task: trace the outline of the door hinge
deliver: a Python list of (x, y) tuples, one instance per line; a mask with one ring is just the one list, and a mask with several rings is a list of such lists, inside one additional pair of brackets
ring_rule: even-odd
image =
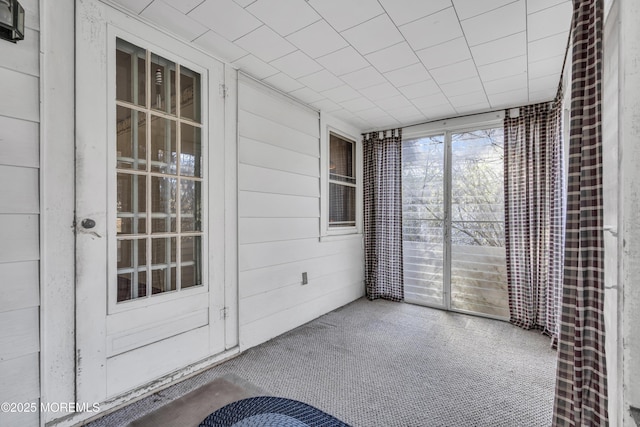
[(228, 89), (227, 85), (223, 84), (220, 84), (219, 87), (219, 91), (220, 95), (222, 98), (226, 98), (228, 95)]
[(228, 317), (229, 313), (229, 308), (227, 307), (223, 307), (220, 311), (220, 318), (223, 319)]

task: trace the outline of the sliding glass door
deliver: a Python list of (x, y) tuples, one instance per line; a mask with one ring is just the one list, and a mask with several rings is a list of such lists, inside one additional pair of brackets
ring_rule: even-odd
[(409, 302), (502, 318), (508, 317), (508, 294), (506, 286), (506, 267), (504, 247), (503, 150), (502, 127), (442, 133), (403, 141), (403, 233), (405, 300)]

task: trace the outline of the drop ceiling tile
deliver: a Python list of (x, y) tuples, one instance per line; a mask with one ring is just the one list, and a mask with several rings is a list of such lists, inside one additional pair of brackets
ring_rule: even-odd
[(232, 41), (254, 30), (262, 25), (262, 22), (231, 0), (206, 0), (201, 4), (190, 12), (188, 15), (227, 39)]
[(440, 85), (471, 78), (477, 75), (477, 72), (475, 64), (472, 60), (468, 60), (431, 70), (429, 71), (435, 81)]
[(250, 54), (249, 54), (232, 63), (234, 66), (256, 78), (260, 80), (264, 79), (275, 74), (277, 74), (278, 70), (256, 57)]
[(324, 69), (309, 75), (303, 77), (299, 79), (301, 83), (316, 91), (320, 92), (334, 88), (343, 85), (343, 83), (339, 78), (332, 74), (328, 71)]
[(382, 50), (366, 55), (366, 59), (380, 72), (382, 73), (402, 68), (419, 62), (419, 60), (407, 43), (403, 42)]
[(327, 90), (322, 92), (322, 95), (331, 100), (337, 103), (342, 103), (346, 101), (353, 100), (357, 98), (362, 98), (359, 92), (344, 83), (343, 85), (332, 89)]
[(384, 84), (377, 85), (362, 89), (360, 89), (360, 93), (365, 96), (369, 99), (375, 102), (376, 101), (385, 98), (389, 98), (400, 94), (394, 86), (387, 82), (383, 83)]
[(506, 92), (512, 92), (518, 90), (528, 90), (528, 82), (527, 73), (522, 73), (512, 76), (503, 78), (496, 80), (485, 82), (484, 85), (485, 91), (489, 96)]
[(513, 58), (477, 67), (479, 74), (483, 82), (486, 82), (520, 74), (523, 74), (527, 72), (527, 67), (526, 56), (522, 56)]
[(375, 101), (375, 104), (384, 110), (387, 111), (391, 109), (398, 110), (396, 109), (403, 108), (412, 107), (413, 105), (403, 95), (399, 94), (399, 95), (386, 98), (379, 99)]
[(207, 32), (208, 28), (174, 8), (163, 2), (155, 1), (148, 6), (141, 14), (141, 15), (171, 32), (187, 40), (191, 41), (197, 38)]
[(571, 3), (571, 0), (527, 0), (527, 13), (530, 14), (555, 6), (562, 3)]
[(322, 111), (329, 112), (331, 112), (342, 109), (342, 107), (334, 102), (328, 99), (322, 99), (322, 100), (314, 102), (312, 105)]
[(314, 73), (322, 69), (322, 66), (299, 50), (285, 56), (271, 62), (271, 65), (286, 73), (288, 75), (295, 79)]
[(366, 120), (374, 119), (387, 116), (387, 113), (378, 107), (374, 107), (369, 109), (360, 111), (356, 113), (357, 116), (362, 118)]
[(451, 83), (441, 85), (440, 87), (443, 93), (448, 97), (455, 96), (463, 95), (463, 94), (475, 92), (483, 90), (483, 86), (478, 76), (474, 76), (474, 77), (467, 79), (462, 80)]
[(488, 95), (489, 102), (492, 108), (513, 108), (517, 106), (525, 105), (529, 103), (528, 90), (527, 88), (505, 92), (493, 94)]
[(544, 90), (538, 91), (529, 91), (529, 102), (532, 103), (548, 102), (554, 99), (557, 91), (557, 89), (548, 88)]
[(337, 76), (349, 73), (368, 67), (369, 63), (352, 47), (348, 46), (337, 51), (316, 59), (320, 64)]
[(465, 35), (471, 46), (481, 44), (527, 30), (526, 8), (524, 0), (520, 0), (494, 10), (463, 21), (461, 22)]
[(430, 0), (426, 1), (406, 0), (379, 0), (387, 13), (389, 15), (396, 25), (402, 25), (415, 20), (435, 13), (451, 6), (451, 0)]
[(440, 93), (440, 88), (434, 80), (428, 80), (421, 82), (397, 88), (409, 99), (414, 99), (419, 98), (438, 93)]
[(234, 0), (237, 4), (243, 7), (245, 7), (257, 1), (258, 0)]
[(471, 53), (464, 37), (460, 37), (441, 44), (417, 51), (416, 53), (424, 65), (429, 69), (445, 66), (471, 58)]
[(530, 79), (534, 79), (550, 75), (559, 75), (562, 69), (562, 64), (564, 59), (564, 55), (560, 55), (555, 57), (549, 58), (534, 62), (530, 62), (528, 68), (528, 74)]
[(528, 46), (528, 56), (529, 62), (534, 62), (556, 56), (564, 55), (566, 49), (569, 33), (567, 32), (560, 33), (555, 35), (530, 42)]
[(429, 96), (413, 99), (411, 100), (412, 104), (422, 111), (424, 113), (423, 109), (428, 109), (437, 106), (445, 104), (450, 105), (448, 99), (440, 92), (438, 93), (429, 95)]
[(198, 45), (206, 51), (223, 60), (230, 63), (248, 54), (247, 52), (221, 36), (210, 30), (195, 40), (194, 39), (194, 44)]
[(490, 105), (487, 101), (476, 104), (468, 105), (457, 107), (455, 108), (456, 112), (460, 115), (485, 112), (490, 109)]
[(397, 87), (404, 86), (411, 84), (418, 83), (423, 81), (432, 80), (430, 75), (421, 63), (417, 63), (403, 68), (385, 73), (384, 75), (391, 83)]
[(437, 45), (447, 41), (455, 39), (463, 35), (459, 22), (453, 7), (451, 7), (441, 11), (404, 25), (400, 26), (400, 30), (414, 50), (418, 50)]
[(384, 11), (377, 0), (352, 0), (348, 1), (340, 0), (309, 0), (309, 5), (313, 8), (332, 25), (333, 28), (340, 32), (357, 25), (383, 13)]
[(480, 0), (482, 1), (474, 0), (453, 0), (453, 3), (460, 20), (464, 20), (488, 12), (506, 5), (513, 2), (515, 0)]
[(452, 96), (448, 97), (449, 101), (453, 107), (457, 110), (461, 107), (469, 106), (471, 105), (486, 104), (488, 108), (488, 100), (486, 95), (484, 91), (476, 91), (478, 92), (467, 93), (462, 95)]
[(526, 33), (524, 31), (516, 34), (486, 43), (470, 47), (475, 63), (479, 66), (485, 65), (527, 54), (527, 44)]
[[(178, 10), (184, 14), (186, 14), (201, 3), (204, 0), (162, 0), (166, 3)], [(147, 4), (149, 3), (149, 0), (146, 0)]]
[[(116, 3), (119, 4), (128, 10), (134, 12), (135, 14), (139, 14), (154, 0), (112, 0)], [(25, 15), (28, 11), (26, 3), (21, 5), (25, 8)]]
[(572, 15), (572, 5), (570, 1), (527, 15), (528, 41), (530, 42), (560, 33), (566, 33), (570, 26)]
[(321, 20), (286, 37), (288, 40), (312, 58), (317, 58), (338, 50), (349, 45), (340, 34), (336, 31), (324, 20)]
[(559, 72), (556, 74), (533, 79), (531, 77), (529, 80), (529, 91), (532, 92), (551, 91), (555, 95), (560, 81), (560, 77)]
[(375, 107), (374, 103), (368, 99), (363, 97), (358, 97), (358, 98), (343, 102), (339, 103), (347, 110), (356, 113), (356, 112), (368, 109)]
[(452, 117), (456, 115), (456, 111), (449, 103), (445, 103), (440, 105), (435, 105), (423, 108), (419, 108), (422, 113), (426, 116), (428, 120), (435, 120), (444, 118), (448, 118)]
[(400, 122), (394, 118), (388, 115), (384, 116), (386, 117), (381, 117), (377, 119), (375, 123), (377, 129), (382, 129), (384, 130), (393, 129), (400, 126)]
[(264, 25), (236, 40), (234, 43), (266, 62), (270, 62), (296, 50), (294, 46), (268, 27)]
[(424, 114), (419, 111), (415, 106), (411, 106), (394, 109), (390, 109), (386, 110), (388, 114), (398, 120), (402, 123), (417, 123), (425, 120)]
[(340, 78), (352, 87), (356, 89), (361, 89), (379, 84), (386, 82), (386, 80), (381, 73), (380, 73), (373, 67), (369, 66), (369, 67), (347, 74), (340, 76)]
[(290, 92), (305, 87), (296, 80), (281, 72), (262, 80), (272, 86), (282, 91), (286, 92)]
[(318, 101), (324, 98), (323, 96), (316, 92), (306, 87), (302, 88), (291, 92), (288, 94), (306, 103), (310, 104), (314, 102)]
[(303, 0), (259, 0), (246, 7), (247, 10), (282, 36), (288, 35), (321, 19), (321, 17)]
[(395, 25), (385, 13), (370, 20), (342, 32), (341, 35), (354, 47), (363, 55), (377, 51), (398, 43), (404, 40), (402, 36)]

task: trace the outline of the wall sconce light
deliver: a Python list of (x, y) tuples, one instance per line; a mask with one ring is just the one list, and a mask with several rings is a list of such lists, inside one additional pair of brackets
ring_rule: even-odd
[(23, 7), (19, 4), (17, 0), (0, 0), (0, 39), (4, 39), (16, 43), (16, 41), (24, 39), (24, 24), (25, 16)]

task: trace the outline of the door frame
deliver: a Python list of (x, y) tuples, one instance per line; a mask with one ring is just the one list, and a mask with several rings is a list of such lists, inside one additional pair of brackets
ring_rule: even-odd
[[(110, 119), (116, 102), (109, 97), (108, 68), (116, 53), (109, 51), (115, 33), (134, 34), (138, 39), (153, 40), (142, 47), (162, 46), (189, 59), (189, 51), (197, 53), (195, 62), (209, 71), (209, 91), (202, 94), (209, 107), (209, 151), (217, 153), (215, 164), (209, 163), (209, 212), (215, 220), (210, 222), (209, 234), (221, 238), (210, 244), (207, 257), (210, 273), (209, 296), (214, 295), (214, 282), (218, 285), (225, 299), (219, 302), (210, 300), (210, 322), (222, 314), (226, 317), (221, 335), (224, 342), (218, 352), (115, 397), (109, 396), (106, 387), (106, 336), (107, 294), (104, 283), (108, 282), (108, 269), (105, 261), (99, 268), (88, 271), (76, 262), (76, 351), (76, 401), (102, 402), (101, 411), (117, 406), (135, 397), (154, 392), (182, 378), (238, 353), (237, 284), (237, 221), (235, 217), (237, 200), (236, 184), (237, 156), (235, 145), (235, 88), (228, 85), (236, 80), (235, 71), (219, 61), (164, 31), (118, 8), (97, 0), (76, 2), (76, 65), (76, 88), (91, 87), (92, 82), (99, 82), (100, 86), (91, 91), (76, 90), (76, 147), (83, 146), (99, 152), (107, 136), (112, 134)], [(98, 187), (106, 190), (89, 191), (76, 187), (76, 224), (88, 217), (94, 219), (98, 225), (89, 232), (76, 225), (76, 254), (98, 243), (106, 255), (110, 249), (106, 238), (109, 232), (106, 225), (110, 217), (105, 194), (110, 185), (106, 175), (97, 178)], [(91, 162), (76, 151), (76, 169), (81, 173), (90, 170)], [(224, 102), (227, 94), (231, 95), (233, 102)], [(219, 195), (224, 195), (224, 203), (219, 203)], [(91, 278), (98, 283), (90, 288)], [(214, 121), (213, 117), (220, 117), (222, 121)]]
[(492, 112), (443, 120), (429, 123), (411, 126), (403, 129), (402, 137), (403, 141), (439, 135), (444, 137), (444, 151), (443, 164), (444, 168), (443, 185), (444, 198), (443, 245), (443, 281), (442, 288), (443, 296), (441, 305), (428, 303), (408, 302), (413, 304), (417, 304), (453, 312), (506, 321), (504, 317), (454, 308), (451, 304), (451, 268), (452, 260), (451, 237), (452, 218), (451, 211), (452, 155), (452, 134), (465, 131), (486, 129), (503, 126), (505, 111)]

